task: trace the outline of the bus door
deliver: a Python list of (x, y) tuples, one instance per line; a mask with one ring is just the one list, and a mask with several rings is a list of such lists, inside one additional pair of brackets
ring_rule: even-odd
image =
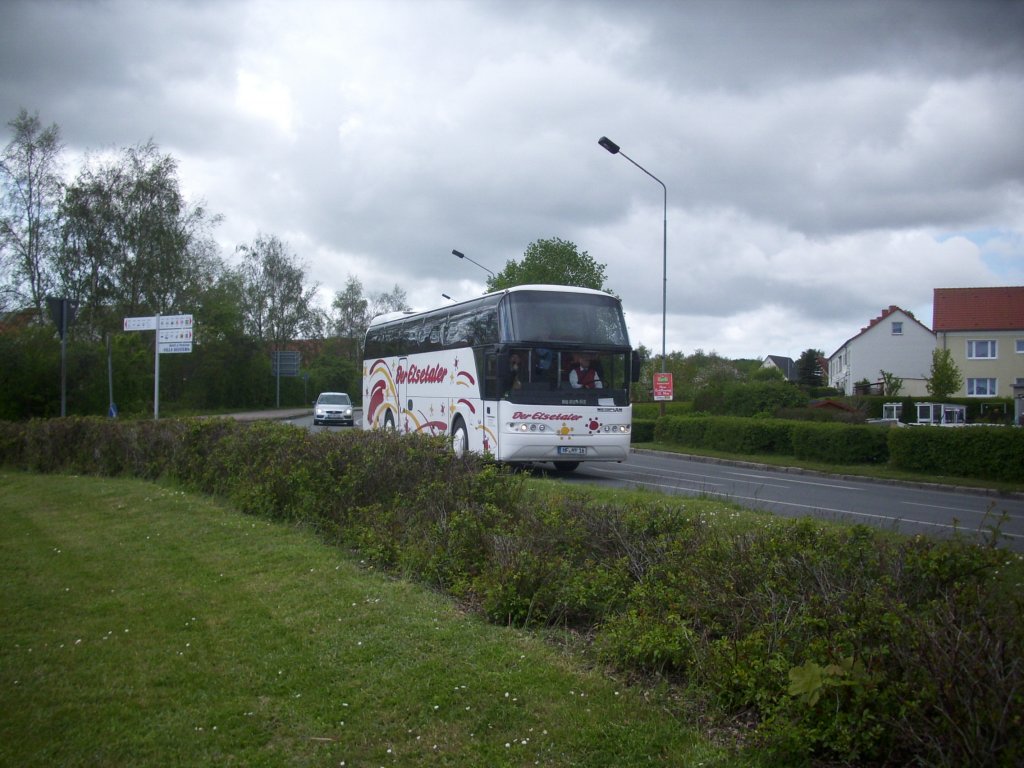
[(407, 422), (406, 413), (412, 410), (412, 405), (408, 398), (409, 365), (407, 357), (399, 357), (398, 362), (396, 381), (397, 404), (398, 412), (395, 416), (397, 420), (396, 427), (401, 431), (401, 425)]
[(499, 433), (499, 402), (508, 388), (503, 388), (502, 383), (503, 379), (510, 382), (511, 373), (507, 362), (497, 349), (488, 349), (482, 355), (478, 355), (478, 372), (483, 372), (483, 381), (481, 405), (483, 409), (483, 431), (484, 451), (492, 453), (496, 451), (495, 442)]

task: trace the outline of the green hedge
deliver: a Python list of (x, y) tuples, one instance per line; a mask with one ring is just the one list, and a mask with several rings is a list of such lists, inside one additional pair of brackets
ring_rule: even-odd
[(885, 463), (888, 459), (888, 428), (872, 426), (802, 422), (793, 425), (791, 430), (793, 454), (798, 458), (836, 464)]
[(662, 416), (662, 409), (664, 409), (665, 415), (674, 416), (682, 416), (691, 415), (693, 411), (692, 403), (688, 401), (668, 401), (662, 402), (637, 402), (633, 403), (633, 419), (656, 419)]
[(1007, 427), (990, 427), (974, 426), (950, 428), (921, 426), (890, 430), (889, 447), (892, 466), (905, 470), (1010, 482), (1024, 482), (1024, 429)]
[(674, 444), (686, 447), (703, 447), (706, 429), (713, 422), (713, 417), (665, 417), (657, 420), (655, 428), (655, 440), (660, 443)]
[(700, 417), (667, 417), (658, 420), (655, 430), (655, 440), (659, 442), (738, 453), (793, 454), (791, 433), (794, 423), (772, 419), (704, 416)]
[[(626, 675), (656, 672), (687, 689), (678, 702), (699, 701), (685, 716), (728, 722), (741, 716), (752, 723), (750, 765), (875, 764), (1010, 766), (1024, 761), (1024, 733), (1015, 714), (1024, 711), (1024, 615), (1018, 586), (1024, 576), (1019, 560), (960, 535), (952, 541), (889, 536), (861, 526), (849, 527), (749, 513), (723, 502), (668, 500), (603, 504), (575, 486), (562, 490), (538, 489), (478, 458), (456, 459), (443, 440), (356, 430), (312, 433), (274, 422), (245, 425), (226, 420), (140, 422), (70, 419), (0, 424), (0, 464), (34, 471), (169, 477), (190, 487), (225, 497), (248, 513), (315, 527), (327, 540), (358, 549), (363, 558), (452, 593), (500, 625), (572, 627), (593, 640), (595, 652)], [(778, 442), (769, 420), (750, 420), (749, 430), (714, 419), (662, 420), (657, 429), (702, 426), (728, 444)]]
[(655, 438), (655, 427), (658, 419), (640, 419), (634, 418), (632, 423), (631, 438), (631, 443), (642, 443), (653, 442)]
[(717, 416), (667, 417), (657, 420), (654, 430), (654, 441), (689, 448), (715, 450), (740, 454), (769, 454), (792, 455), (800, 459), (836, 464), (889, 464), (895, 468), (928, 474), (977, 478), (1012, 483), (1024, 482), (1024, 429), (995, 426), (974, 426), (951, 428), (925, 426), (897, 427)]

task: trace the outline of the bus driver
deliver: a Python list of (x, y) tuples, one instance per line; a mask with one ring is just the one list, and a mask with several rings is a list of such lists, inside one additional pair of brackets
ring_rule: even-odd
[(592, 366), (592, 358), (588, 353), (584, 353), (577, 356), (571, 367), (569, 375), (569, 382), (572, 388), (602, 388), (603, 386), (598, 370)]

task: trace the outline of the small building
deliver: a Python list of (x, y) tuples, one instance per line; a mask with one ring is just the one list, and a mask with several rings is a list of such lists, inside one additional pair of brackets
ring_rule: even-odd
[(902, 417), (903, 404), (900, 402), (883, 403), (882, 421), (890, 421), (899, 422)]
[(916, 404), (917, 416), (917, 423), (922, 424), (946, 426), (966, 425), (966, 405), (934, 403), (925, 402)]
[(796, 382), (799, 378), (796, 364), (791, 358), (777, 355), (767, 355), (762, 363), (762, 368), (774, 369), (780, 371), (786, 380), (790, 382)]
[[(828, 358), (827, 367), (829, 385), (847, 395), (876, 393), (885, 395), (882, 378), (882, 371), (892, 374), (903, 382), (900, 394), (906, 396), (923, 396), (927, 394), (926, 380), (929, 375), (936, 336), (911, 314), (892, 304), (859, 332), (844, 343)], [(858, 384), (865, 381), (869, 384), (865, 391), (856, 392)]]

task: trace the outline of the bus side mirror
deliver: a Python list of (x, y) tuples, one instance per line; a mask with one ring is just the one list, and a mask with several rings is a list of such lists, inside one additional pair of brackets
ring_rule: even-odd
[(640, 381), (642, 364), (642, 360), (639, 351), (633, 350), (632, 355), (630, 379), (632, 383), (636, 383)]

